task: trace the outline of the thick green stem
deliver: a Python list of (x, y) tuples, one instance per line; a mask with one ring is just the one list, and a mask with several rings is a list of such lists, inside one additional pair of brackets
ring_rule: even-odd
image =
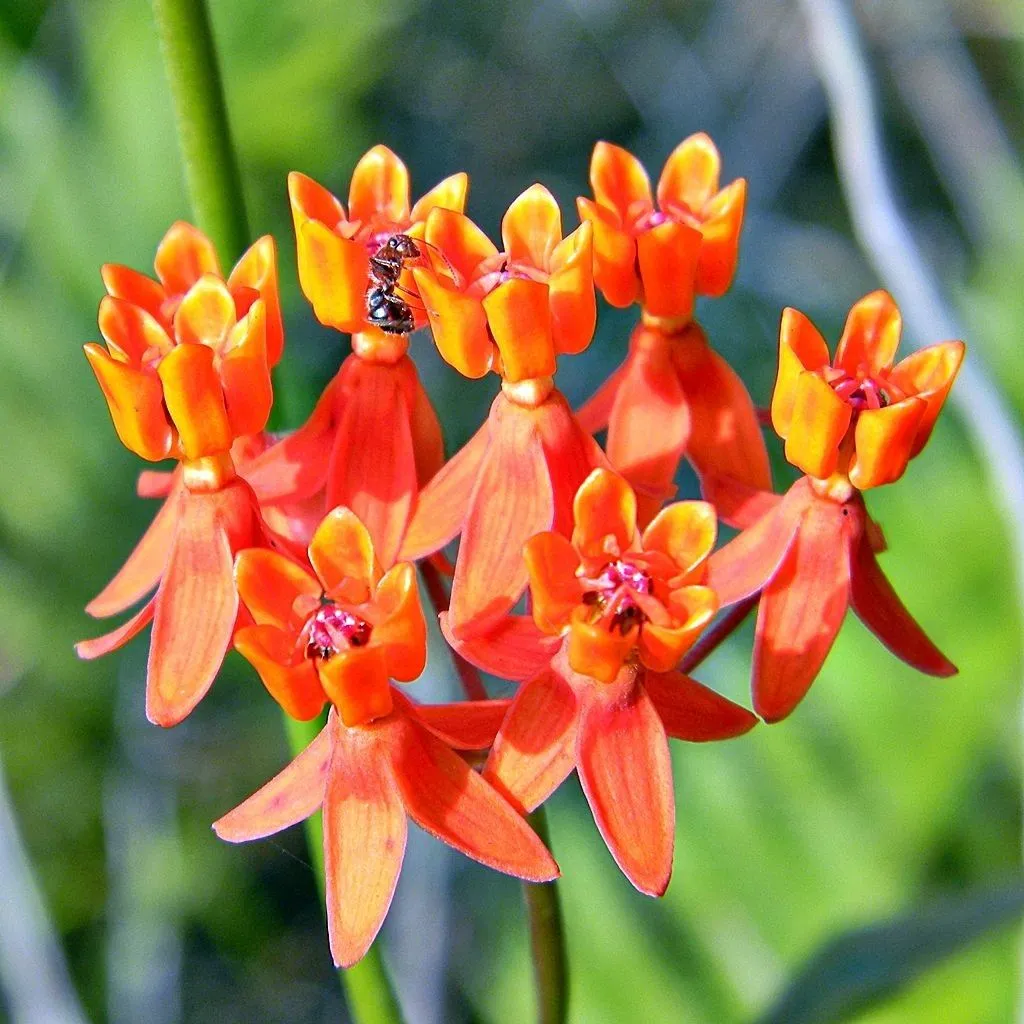
[[(566, 1020), (568, 1001), (568, 979), (566, 949), (557, 882), (538, 884), (524, 883), (523, 887), (528, 916), (537, 1006), (537, 1021), (541, 1024), (562, 1024)], [(541, 807), (528, 816), (528, 820), (538, 835), (550, 849), (550, 839), (545, 810)]]
[(220, 255), (233, 263), (250, 243), (250, 239), (238, 165), (230, 134), (223, 88), (205, 0), (151, 0), (172, 97), (177, 130), (193, 212), (198, 227), (209, 236)]

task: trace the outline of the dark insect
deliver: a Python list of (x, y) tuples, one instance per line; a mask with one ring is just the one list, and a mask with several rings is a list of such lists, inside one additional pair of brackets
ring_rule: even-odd
[(409, 334), (415, 327), (413, 309), (395, 290), (405, 290), (397, 283), (407, 264), (420, 260), (424, 254), (420, 244), (406, 234), (396, 234), (389, 237), (371, 257), (369, 271), (370, 281), (366, 295), (367, 322), (390, 334)]

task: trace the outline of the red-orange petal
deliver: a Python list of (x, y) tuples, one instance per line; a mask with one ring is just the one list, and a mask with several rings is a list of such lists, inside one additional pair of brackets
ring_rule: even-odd
[(562, 240), (561, 216), (557, 201), (547, 188), (541, 184), (535, 183), (518, 196), (509, 207), (502, 220), (501, 230), (504, 252), (511, 262), (524, 264), (543, 270), (550, 270), (550, 260), (555, 248)]
[(133, 616), (116, 629), (101, 636), (76, 643), (75, 650), (78, 657), (84, 660), (93, 660), (119, 649), (140, 633), (153, 619), (155, 598), (152, 598)]
[(675, 814), (672, 769), (665, 729), (650, 698), (631, 678), (628, 685), (615, 684), (606, 688), (593, 687), (589, 691), (580, 726), (578, 776), (599, 830), (619, 868), (639, 891), (656, 897), (663, 894), (671, 877), (675, 830)]
[(898, 346), (902, 327), (901, 313), (891, 297), (885, 290), (877, 290), (857, 301), (849, 312), (833, 363), (854, 376), (860, 368), (873, 376), (887, 370), (892, 366)]
[(367, 600), (375, 583), (380, 577), (380, 568), (374, 553), (374, 545), (367, 529), (351, 509), (338, 507), (331, 510), (317, 527), (309, 547), (310, 561), (328, 597), (359, 604)]
[(360, 960), (374, 940), (390, 907), (404, 856), (407, 834), (406, 814), (382, 734), (360, 728), (347, 728), (333, 714), (328, 725), (334, 743), (323, 803), (324, 859), (328, 929), (332, 956), (337, 966), (349, 967)]
[(233, 560), (229, 540), (220, 516), (216, 495), (186, 493), (181, 503), (178, 526), (165, 570), (156, 595), (154, 619), (147, 674), (146, 714), (150, 721), (161, 726), (175, 726), (187, 716), (209, 690), (230, 645), (238, 607), (238, 597), (233, 578)]
[(279, 295), (276, 246), (272, 235), (265, 235), (255, 241), (238, 261), (227, 279), (228, 288), (234, 293), (236, 289), (246, 288), (255, 290), (264, 303), (266, 320), (266, 346), (268, 362), (271, 368), (278, 363), (283, 353), (284, 335)]
[[(248, 548), (239, 552), (235, 559), (234, 576), (239, 596), (257, 624), (270, 624), (284, 630), (301, 628), (306, 613), (305, 604), (314, 607), (322, 592), (320, 584), (310, 571), (279, 552), (264, 548)], [(302, 606), (297, 610), (296, 601)]]
[(511, 703), (509, 699), (465, 701), (458, 703), (431, 705), (414, 703), (396, 690), (392, 690), (394, 702), (406, 714), (416, 719), (448, 746), (458, 750), (482, 750), (490, 747)]
[(830, 358), (826, 342), (812, 322), (801, 312), (790, 306), (783, 310), (780, 326), (778, 368), (771, 406), (772, 423), (778, 435), (784, 439), (789, 435), (798, 380), (805, 371), (819, 370), (828, 365)]
[(101, 269), (101, 278), (109, 295), (126, 301), (141, 308), (159, 321), (164, 322), (163, 307), (167, 294), (160, 283), (130, 268), (117, 264), (104, 264)]
[(853, 410), (816, 372), (808, 371), (801, 374), (797, 381), (789, 430), (785, 445), (785, 457), (804, 473), (817, 478), (828, 478), (837, 468), (839, 446), (849, 427)]
[(777, 570), (762, 592), (755, 635), (752, 681), (755, 711), (766, 721), (775, 722), (787, 717), (801, 700), (816, 677), (838, 633), (848, 605), (850, 589), (850, 571), (845, 548), (842, 506), (821, 498), (810, 503), (791, 547)]
[(704, 209), (701, 227), (702, 241), (696, 276), (696, 287), (698, 294), (714, 297), (722, 296), (728, 289), (734, 277), (738, 261), (740, 236), (745, 212), (746, 184), (745, 179), (738, 179), (717, 194)]
[(234, 438), (229, 421), (220, 379), (214, 365), (215, 352), (204, 344), (186, 344), (177, 346), (159, 362), (158, 372), (163, 388), (163, 400), (179, 435), (182, 449), (186, 458), (193, 459), (228, 451)]
[(504, 873), (535, 882), (550, 881), (559, 875), (558, 867), (544, 845), (517, 811), (483, 778), (425, 727), (411, 717), (402, 716), (389, 734), (393, 770), (409, 816), (427, 832), (475, 860)]
[(624, 229), (615, 214), (584, 197), (577, 197), (577, 210), (581, 221), (591, 224), (593, 232), (594, 282), (610, 304), (620, 308), (628, 307), (640, 297), (641, 283), (636, 267), (636, 242), (634, 236)]
[(720, 521), (738, 529), (747, 529), (778, 505), (781, 500), (780, 495), (744, 484), (731, 477), (707, 473), (701, 477), (701, 490), (705, 498), (715, 506), (716, 513)]
[(218, 259), (212, 243), (199, 229), (183, 221), (178, 221), (170, 227), (157, 248), (154, 264), (158, 277), (169, 295), (180, 295), (186, 292), (205, 274), (221, 275)]
[(213, 828), (220, 839), (235, 843), (250, 841), (272, 835), (303, 820), (319, 809), (324, 799), (331, 756), (330, 726), (328, 726), (293, 760), (278, 774), (254, 794), (214, 823)]
[(637, 158), (623, 148), (600, 140), (595, 146), (590, 163), (590, 180), (595, 200), (600, 205), (616, 211), (622, 224), (644, 212), (653, 208), (653, 202), (650, 183), (646, 170)]
[(683, 574), (688, 575), (704, 563), (714, 546), (717, 534), (717, 520), (714, 507), (707, 502), (693, 501), (684, 501), (674, 503), (661, 511), (643, 532), (643, 550), (648, 551), (660, 551), (667, 555)]
[(927, 412), (927, 403), (915, 397), (911, 397), (880, 409), (865, 409), (859, 413), (855, 427), (855, 452), (850, 464), (849, 477), (852, 484), (861, 491), (893, 482), (901, 477), (906, 469), (922, 417)]
[(556, 366), (548, 283), (522, 278), (509, 278), (501, 283), (482, 300), (488, 326), (500, 353), (502, 378), (511, 382), (554, 375)]
[(697, 215), (717, 190), (720, 172), (720, 156), (714, 143), (706, 133), (700, 132), (690, 136), (679, 144), (667, 159), (658, 182), (657, 191), (658, 203), (662, 210), (668, 210), (673, 206), (682, 206)]
[(553, 531), (547, 531), (531, 537), (523, 547), (523, 555), (529, 576), (533, 622), (546, 634), (559, 634), (568, 626), (571, 613), (582, 599), (582, 589), (575, 573), (581, 563), (577, 551), (567, 538)]
[(642, 284), (644, 311), (658, 317), (689, 319), (693, 315), (697, 269), (702, 237), (700, 231), (686, 224), (669, 220), (642, 232), (637, 237), (637, 256)]
[(576, 417), (582, 429), (590, 434), (594, 434), (608, 426), (610, 415), (615, 403), (618, 390), (629, 371), (629, 358), (615, 370), (597, 390), (576, 412)]
[(668, 735), (673, 738), (691, 742), (701, 742), (722, 740), (745, 734), (757, 724), (758, 720), (751, 712), (680, 672), (658, 673), (648, 671), (642, 675), (642, 684), (655, 707)]
[(360, 158), (352, 174), (349, 197), (349, 220), (367, 225), (376, 221), (394, 225), (406, 225), (410, 218), (410, 195), (408, 170), (402, 160), (385, 145), (376, 145)]
[(439, 617), (442, 634), (455, 652), (476, 667), (501, 678), (518, 681), (531, 678), (546, 668), (562, 642), (560, 636), (551, 636), (541, 631), (530, 616), (510, 615), (498, 620), (487, 632), (464, 639), (458, 637), (450, 630), (447, 612), (442, 612)]
[(965, 344), (960, 341), (950, 341), (929, 346), (914, 353), (895, 366), (888, 378), (906, 394), (915, 395), (927, 403), (927, 408), (920, 420), (910, 455), (912, 459), (923, 449), (959, 370), (965, 354)]
[(444, 440), (440, 422), (430, 398), (417, 373), (410, 417), (410, 424), (418, 486), (423, 487), (437, 474), (444, 464)]
[(255, 668), (268, 692), (289, 716), (301, 721), (309, 721), (319, 715), (327, 699), (312, 662), (301, 657), (301, 653), (296, 651), (297, 636), (273, 625), (254, 625), (238, 629), (234, 637), (234, 646)]

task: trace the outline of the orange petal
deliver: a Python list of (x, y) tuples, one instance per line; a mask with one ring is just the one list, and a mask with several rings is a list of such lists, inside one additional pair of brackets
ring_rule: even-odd
[(393, 691), (395, 703), (406, 714), (416, 719), (448, 746), (460, 750), (482, 750), (490, 747), (511, 703), (509, 699), (467, 701), (453, 704), (423, 705), (412, 702), (397, 692)]
[(560, 637), (552, 637), (540, 631), (530, 616), (509, 615), (499, 620), (486, 632), (464, 640), (454, 635), (449, 626), (447, 612), (442, 612), (439, 618), (442, 633), (449, 644), (457, 654), (476, 667), (501, 678), (518, 681), (530, 678), (546, 668), (562, 642)]
[(713, 475), (731, 477), (754, 489), (770, 491), (772, 486), (769, 462), (762, 432), (754, 405), (743, 382), (727, 363), (707, 342), (700, 327), (694, 323), (679, 340), (673, 352), (677, 373), (690, 408), (691, 430), (687, 456), (702, 477)]
[(183, 221), (178, 221), (170, 227), (158, 246), (154, 264), (158, 276), (169, 296), (185, 294), (204, 274), (212, 274), (220, 277), (221, 273), (215, 250), (209, 239), (197, 228)]
[(339, 236), (316, 220), (307, 220), (296, 226), (299, 280), (303, 292), (311, 304), (317, 318), (322, 324), (350, 333), (362, 330), (366, 325), (366, 295), (369, 279), (369, 252), (363, 244)]
[(139, 368), (143, 361), (150, 362), (154, 353), (162, 355), (167, 353), (172, 348), (172, 341), (159, 321), (144, 309), (125, 300), (107, 295), (101, 300), (98, 312), (98, 326), (112, 356), (117, 359), (120, 354), (126, 358), (118, 360)]
[(324, 859), (328, 928), (332, 955), (336, 965), (347, 968), (359, 961), (373, 942), (391, 904), (405, 852), (408, 825), (402, 799), (382, 739), (362, 729), (348, 729), (333, 716), (327, 728), (333, 732), (333, 751), (323, 803)]
[(619, 868), (639, 891), (655, 896), (663, 894), (671, 877), (675, 827), (675, 817), (672, 770), (665, 730), (653, 703), (642, 687), (630, 680), (628, 687), (591, 688), (580, 726), (578, 775), (599, 830)]
[(392, 690), (389, 680), (387, 650), (384, 646), (371, 641), (367, 646), (350, 648), (333, 654), (328, 660), (320, 662), (318, 668), (321, 685), (346, 726), (361, 726), (389, 715), (393, 709)]
[(531, 811), (549, 798), (576, 765), (576, 744), (580, 714), (577, 693), (560, 673), (549, 667), (523, 685), (516, 696), (493, 744), (483, 774), (521, 813)]
[(155, 612), (148, 665), (146, 711), (149, 721), (162, 726), (175, 726), (189, 714), (209, 689), (230, 646), (238, 607), (238, 596), (234, 585), (232, 552), (214, 495), (187, 493), (181, 503), (178, 526), (165, 570), (155, 598)]
[(215, 351), (205, 345), (197, 344), (178, 345), (159, 363), (158, 372), (163, 388), (163, 399), (180, 437), (181, 447), (186, 458), (193, 459), (228, 451), (233, 440), (221, 383), (214, 365)]
[(692, 431), (689, 405), (672, 361), (667, 339), (658, 332), (641, 327), (633, 334), (633, 346), (625, 364), (608, 422), (607, 454), (610, 460), (636, 490), (637, 517), (641, 527), (649, 522), (665, 500), (675, 493), (674, 477)]
[(276, 246), (272, 236), (266, 235), (257, 240), (240, 258), (227, 279), (227, 285), (233, 294), (236, 289), (251, 288), (258, 292), (265, 308), (267, 358), (271, 368), (278, 363), (283, 351), (284, 337), (279, 295)]
[(380, 222), (399, 226), (408, 224), (410, 219), (409, 198), (409, 176), (406, 166), (396, 154), (384, 145), (375, 145), (359, 160), (352, 174), (349, 197), (349, 219), (354, 222), (358, 221), (365, 225)]
[(669, 556), (682, 573), (690, 574), (705, 561), (714, 546), (717, 533), (717, 522), (714, 507), (706, 502), (685, 501), (675, 503), (662, 510), (643, 532), (643, 550), (648, 551), (659, 551)]
[(500, 353), (502, 365), (502, 377), (511, 382), (554, 375), (556, 367), (548, 284), (524, 278), (508, 278), (482, 300), (488, 326)]
[(400, 727), (390, 732), (392, 766), (409, 816), (426, 831), (473, 859), (497, 870), (530, 881), (549, 881), (558, 876), (558, 867), (542, 842), (512, 806), (462, 759), (413, 718), (403, 716)]
[(259, 839), (274, 834), (303, 820), (319, 809), (324, 799), (331, 756), (330, 726), (328, 726), (292, 761), (277, 775), (250, 797), (214, 823), (213, 828), (220, 839), (235, 843)]
[(657, 672), (667, 672), (676, 667), (682, 657), (712, 620), (718, 608), (718, 600), (714, 591), (704, 586), (687, 586), (670, 594), (669, 611), (677, 625), (665, 626), (647, 622), (641, 626), (639, 638), (640, 661), (648, 668)]
[(877, 562), (868, 537), (865, 535), (852, 544), (850, 550), (850, 569), (851, 577), (850, 604), (857, 616), (888, 649), (903, 661), (920, 671), (933, 676), (946, 677), (956, 674), (958, 669), (933, 643), (903, 604)]
[(296, 233), (298, 235), (300, 226), (307, 221), (312, 220), (318, 221), (331, 231), (335, 231), (346, 219), (344, 208), (338, 199), (325, 188), (312, 179), (298, 172), (290, 172), (287, 181), (290, 204)]
[(338, 507), (329, 512), (317, 527), (309, 547), (310, 561), (328, 597), (358, 604), (369, 598), (372, 587), (380, 576), (380, 568), (374, 554), (374, 547), (368, 531), (356, 515), (348, 508)]
[(273, 396), (267, 348), (267, 314), (263, 302), (258, 300), (232, 332), (228, 348), (222, 357), (220, 371), (230, 425), (235, 437), (258, 434), (266, 425), (273, 402)]
[(165, 290), (158, 282), (130, 268), (116, 264), (104, 264), (101, 269), (101, 278), (109, 295), (139, 307), (159, 321), (163, 322), (163, 305), (167, 297)]
[(456, 455), (450, 459), (418, 495), (399, 555), (402, 560), (415, 561), (437, 551), (453, 539), (462, 527), (475, 481), (489, 443), (489, 426), (485, 423)]
[(858, 415), (855, 428), (855, 453), (851, 461), (849, 475), (851, 483), (861, 490), (894, 482), (902, 476), (910, 458), (921, 420), (927, 409), (927, 403), (915, 396), (883, 408), (862, 410)]
[(159, 379), (156, 375), (114, 360), (100, 345), (90, 343), (84, 346), (84, 351), (105, 398), (118, 437), (129, 450), (150, 461), (160, 461), (170, 454), (173, 441), (173, 433), (163, 405), (163, 393)]
[(811, 502), (797, 532), (793, 545), (762, 593), (757, 620), (753, 661), (754, 708), (765, 721), (774, 722), (786, 717), (802, 699), (818, 673), (838, 633), (847, 608), (850, 589), (850, 572), (845, 549), (842, 507), (823, 498)]
[(590, 181), (595, 200), (600, 205), (615, 211), (624, 224), (653, 208), (653, 203), (649, 178), (641, 162), (624, 148), (600, 140), (595, 146), (590, 163)]
[(78, 657), (84, 660), (93, 660), (119, 649), (140, 633), (153, 619), (155, 598), (147, 602), (137, 613), (115, 630), (101, 636), (76, 643), (75, 650)]
[(616, 628), (609, 629), (604, 623), (587, 621), (591, 610), (580, 604), (571, 616), (567, 651), (569, 664), (575, 673), (603, 683), (611, 683), (616, 679), (625, 662), (636, 648), (639, 637), (639, 628), (634, 625), (624, 633)]
[(481, 262), (497, 255), (498, 250), (482, 230), (469, 218), (457, 211), (438, 207), (431, 211), (425, 223), (424, 240), (442, 252), (456, 275), (454, 283), (457, 290), (463, 290), (472, 279)]
[(174, 317), (174, 327), (177, 340), (181, 343), (204, 344), (218, 350), (225, 344), (229, 332), (236, 322), (236, 309), (234, 300), (223, 280), (211, 274), (206, 274), (197, 281), (182, 298)]
[(402, 368), (411, 370), (411, 363), (379, 364), (356, 358), (350, 365), (352, 371), (346, 382), (350, 387), (334, 442), (328, 469), (326, 499), (328, 508), (343, 504), (351, 509), (365, 527), (373, 543), (380, 565), (386, 568), (395, 563), (411, 512), (412, 504), (418, 488), (406, 388), (407, 380)]
[(615, 214), (583, 197), (577, 197), (577, 210), (581, 221), (591, 225), (593, 233), (594, 281), (610, 305), (622, 308), (628, 307), (640, 297), (641, 285), (636, 266), (636, 242), (634, 236), (623, 228)]
[(745, 179), (738, 179), (721, 191), (705, 208), (701, 225), (702, 241), (696, 276), (696, 287), (699, 294), (714, 297), (722, 296), (728, 289), (734, 277), (738, 261), (740, 236), (745, 212), (746, 184)]
[(464, 209), (469, 183), (468, 175), (464, 172), (459, 172), (444, 179), (419, 199), (412, 208), (410, 218), (412, 223), (423, 222), (434, 208), (442, 208), (460, 212)]
[(583, 593), (576, 572), (581, 561), (573, 545), (563, 536), (554, 532), (544, 532), (530, 538), (523, 547), (523, 554), (530, 580), (532, 616), (537, 628), (548, 634), (559, 634), (568, 625), (571, 612), (582, 600)]
[(782, 502), (722, 548), (710, 555), (705, 583), (716, 592), (721, 605), (731, 604), (750, 596), (763, 588), (776, 572), (787, 552), (799, 527), (811, 493), (805, 480), (801, 480), (791, 488)]
[(789, 431), (785, 446), (785, 457), (804, 473), (817, 478), (826, 478), (836, 471), (839, 446), (849, 427), (853, 411), (817, 373), (808, 371), (801, 374), (797, 381)]
[(960, 368), (965, 352), (964, 342), (950, 341), (926, 347), (898, 363), (888, 378), (907, 394), (915, 395), (927, 403), (927, 408), (920, 420), (910, 455), (913, 459), (924, 447)]
[(308, 570), (279, 552), (264, 548), (248, 548), (239, 552), (235, 560), (234, 579), (240, 597), (256, 623), (273, 625), (283, 630), (299, 630), (306, 615), (305, 608), (297, 609), (296, 602), (301, 598), (310, 599), (299, 604), (315, 607), (322, 593), (321, 586)]
[(667, 211), (673, 206), (681, 206), (694, 214), (699, 214), (707, 202), (717, 192), (720, 170), (720, 158), (716, 146), (708, 135), (702, 132), (690, 136), (677, 146), (666, 161), (659, 180), (657, 190), (658, 203), (661, 209)]
[(780, 327), (778, 372), (771, 405), (771, 415), (774, 428), (782, 439), (788, 438), (795, 403), (798, 380), (804, 372), (818, 370), (829, 365), (829, 354), (826, 342), (816, 328), (804, 314), (790, 306), (783, 310)]
[(531, 536), (551, 528), (553, 512), (552, 488), (541, 444), (531, 413), (499, 398), (495, 401), (489, 420), (491, 440), (471, 494), (452, 585), (449, 621), (453, 632), (464, 637), (486, 630), (487, 624), (507, 613), (526, 587), (527, 573), (522, 554), (523, 546)]
[(573, 532), (572, 545), (584, 559), (601, 559), (622, 554), (634, 546), (636, 535), (636, 499), (632, 489), (623, 477), (609, 470), (596, 469), (586, 478), (576, 495), (574, 503), (574, 519), (576, 526)]
[(487, 317), (479, 297), (462, 292), (422, 269), (414, 269), (413, 274), (419, 296), (427, 312), (434, 342), (442, 358), (460, 373), (472, 379), (483, 377), (490, 369), (495, 350), (487, 328)]
[(637, 235), (637, 256), (643, 290), (643, 303), (645, 311), (653, 316), (688, 319), (692, 316), (695, 296), (696, 269), (700, 253), (701, 231), (679, 222), (667, 221)]
[(562, 239), (561, 216), (557, 202), (546, 186), (536, 183), (519, 195), (509, 207), (503, 218), (501, 228), (504, 253), (511, 262), (525, 264), (539, 269), (548, 270), (554, 249)]
[(411, 563), (403, 562), (392, 567), (381, 580), (373, 599), (375, 610), (382, 616), (382, 620), (373, 624), (373, 641), (387, 647), (387, 664), (389, 677), (399, 681), (408, 682), (418, 678), (424, 669), (426, 661), (426, 625), (420, 601), (415, 569)]
[(756, 725), (758, 720), (751, 712), (680, 672), (660, 673), (646, 672), (643, 677), (643, 686), (653, 703), (668, 735), (673, 738), (693, 742), (703, 742), (727, 739), (744, 734)]
[(892, 367), (898, 346), (902, 327), (902, 319), (898, 308), (890, 295), (885, 290), (877, 290), (860, 299), (849, 312), (842, 336), (837, 347), (834, 364), (854, 376), (860, 368), (873, 376)]
[(586, 349), (593, 338), (596, 326), (596, 300), (593, 277), (593, 229), (585, 222), (556, 247), (552, 259), (552, 271), (549, 281), (549, 303), (551, 312), (554, 347), (557, 354), (578, 354)]
[(296, 635), (272, 625), (257, 625), (240, 628), (235, 634), (234, 647), (253, 665), (270, 694), (290, 717), (302, 721), (312, 720), (320, 714), (327, 699), (312, 662), (296, 654)]

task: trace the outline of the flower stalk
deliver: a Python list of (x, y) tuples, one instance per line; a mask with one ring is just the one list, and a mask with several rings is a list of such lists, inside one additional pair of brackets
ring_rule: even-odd
[[(523, 887), (529, 926), (538, 1024), (561, 1024), (566, 1020), (568, 1003), (568, 980), (567, 959), (562, 915), (557, 882), (541, 884), (524, 883)], [(542, 806), (528, 816), (528, 821), (545, 845), (551, 848), (546, 812)]]

